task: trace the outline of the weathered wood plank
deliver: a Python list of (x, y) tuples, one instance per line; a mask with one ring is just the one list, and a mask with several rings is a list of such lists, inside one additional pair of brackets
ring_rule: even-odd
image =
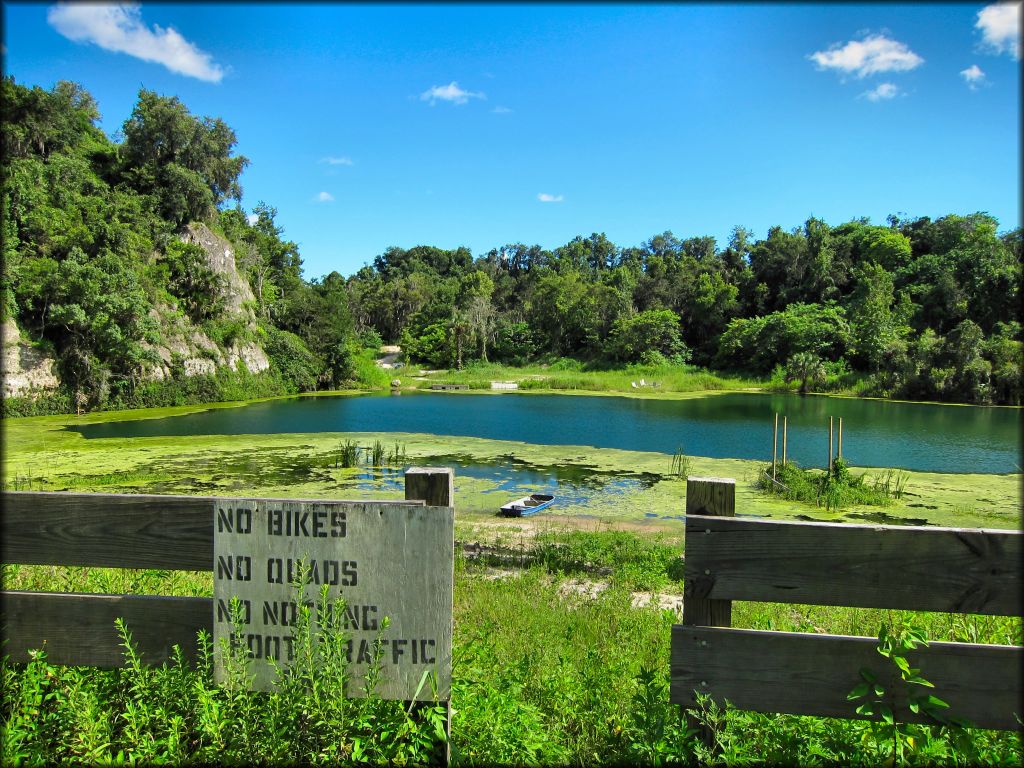
[(2, 559), (4, 563), (21, 564), (198, 570), (211, 570), (213, 559), (213, 499), (207, 497), (105, 494), (81, 494), (58, 492), (8, 492), (3, 494), (2, 537)]
[[(691, 515), (733, 517), (735, 513), (735, 480), (731, 478), (714, 478), (688, 477), (687, 481), (686, 504), (686, 516), (688, 520)], [(687, 625), (716, 626), (731, 626), (731, 603), (730, 599), (713, 598), (709, 595), (686, 592), (686, 597), (682, 622)], [(689, 570), (683, 586), (689, 584)], [(688, 535), (685, 544), (688, 553), (689, 545)], [(689, 567), (688, 557), (684, 566)]]
[[(738, 709), (777, 713), (859, 718), (855, 711), (858, 702), (847, 701), (847, 695), (860, 681), (860, 669), (871, 668), (888, 691), (904, 691), (889, 703), (904, 722), (932, 722), (906, 708), (906, 695), (893, 664), (876, 652), (877, 639), (677, 625), (672, 630), (670, 701), (690, 708), (696, 705), (695, 691), (705, 693), (721, 705), (727, 700)], [(912, 665), (921, 669), (922, 676), (936, 685), (934, 690), (911, 686), (932, 693), (950, 704), (949, 714), (969, 721), (979, 728), (1019, 729), (1014, 715), (1023, 713), (1020, 684), (1024, 667), (1024, 649), (1019, 647), (935, 642), (907, 656)]]
[(124, 666), (123, 648), (115, 624), (116, 617), (123, 617), (145, 665), (158, 665), (171, 659), (172, 646), (179, 645), (188, 661), (195, 664), (198, 632), (205, 629), (212, 636), (212, 598), (116, 595), (98, 595), (4, 591), (2, 596), (2, 634), (6, 642), (3, 651), (14, 662), (27, 662), (30, 649), (44, 649), (49, 662), (61, 665), (77, 665), (113, 668)]
[[(82, 494), (59, 492), (6, 492), (2, 494), (3, 513), (0, 517), (0, 555), (4, 563), (16, 564), (195, 570), (211, 571), (213, 566), (214, 497), (118, 494)], [(356, 510), (375, 502), (338, 500), (333, 502)], [(423, 506), (423, 500), (388, 501), (388, 504)], [(299, 500), (266, 499), (291, 503)]]
[[(450, 688), (452, 633), (454, 538), (454, 510), (450, 507), (432, 507), (376, 501), (358, 505), (323, 502), (290, 502), (223, 498), (217, 502), (214, 585), (217, 615), (214, 625), (214, 641), (231, 637), (233, 630), (226, 606), (237, 596), (244, 608), (243, 640), (255, 659), (250, 672), (255, 690), (271, 690), (277, 675), (270, 658), (287, 667), (292, 658), (291, 628), (302, 600), (317, 601), (321, 584), (329, 588), (329, 599), (343, 598), (347, 607), (342, 623), (351, 642), (349, 674), (359, 680), (369, 671), (373, 646), (385, 617), (391, 622), (382, 639), (384, 651), (376, 694), (386, 699), (432, 698), (431, 688), (416, 690), (425, 670), (436, 674), (438, 696), (447, 700)], [(300, 601), (295, 585), (301, 562), (307, 566), (310, 583)], [(217, 679), (223, 679), (219, 641), (215, 654)], [(320, 618), (315, 608), (311, 620), (316, 625)]]
[[(731, 478), (687, 477), (686, 516), (697, 515), (733, 517), (735, 513), (735, 480)], [(682, 622), (687, 625), (730, 627), (732, 619), (732, 601), (727, 599), (711, 599), (697, 595), (691, 595), (684, 599)], [(687, 727), (696, 730), (698, 737), (705, 746), (715, 754), (718, 750), (718, 742), (713, 728), (702, 722), (691, 711), (686, 716)]]
[(685, 588), (686, 598), (727, 599), (1020, 616), (1022, 587), (1022, 544), (1024, 536), (1021, 531), (920, 527), (896, 527), (738, 519), (686, 515)]
[(410, 467), (405, 474), (405, 499), (409, 501), (414, 500), (423, 500), (427, 506), (438, 507), (452, 507), (454, 496), (454, 472), (452, 468), (429, 467)]

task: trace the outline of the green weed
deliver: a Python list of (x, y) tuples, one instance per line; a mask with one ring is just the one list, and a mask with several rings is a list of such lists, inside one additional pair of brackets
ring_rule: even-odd
[(895, 499), (901, 498), (905, 490), (908, 474), (890, 469), (881, 479), (875, 478), (873, 485), (868, 483), (866, 473), (854, 477), (849, 467), (841, 458), (833, 460), (832, 472), (828, 473), (818, 470), (801, 469), (794, 461), (776, 465), (773, 478), (770, 464), (764, 467), (756, 483), (763, 492), (790, 500), (822, 506), (831, 511), (854, 505), (888, 506)]
[(680, 445), (676, 450), (672, 458), (670, 470), (670, 474), (678, 478), (685, 480), (691, 471), (691, 460), (689, 456), (684, 453), (683, 446)]

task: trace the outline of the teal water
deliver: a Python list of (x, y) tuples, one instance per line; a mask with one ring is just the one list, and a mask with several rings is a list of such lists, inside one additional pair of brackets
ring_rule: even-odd
[(91, 438), (223, 434), (258, 434), (318, 432), (401, 432), (467, 436), (550, 445), (576, 445), (673, 453), (680, 447), (691, 456), (771, 460), (774, 413), (780, 413), (780, 457), (782, 416), (788, 416), (788, 456), (807, 468), (826, 465), (829, 416), (843, 419), (843, 456), (851, 465), (942, 472), (1012, 473), (1021, 471), (1021, 410), (807, 396), (734, 393), (680, 400), (524, 394), (464, 395), (433, 393), (403, 393), (308, 397), (273, 401), (172, 417), (70, 427)]

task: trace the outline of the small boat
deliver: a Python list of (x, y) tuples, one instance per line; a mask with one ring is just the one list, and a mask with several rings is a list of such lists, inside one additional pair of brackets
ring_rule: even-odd
[(543, 494), (534, 494), (515, 500), (501, 507), (501, 514), (505, 516), (515, 516), (515, 517), (531, 515), (551, 505), (555, 500), (553, 495)]

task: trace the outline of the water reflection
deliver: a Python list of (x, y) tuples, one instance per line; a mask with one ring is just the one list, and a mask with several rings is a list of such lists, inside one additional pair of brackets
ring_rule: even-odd
[(551, 445), (573, 445), (673, 453), (681, 445), (689, 455), (771, 460), (773, 414), (788, 416), (788, 456), (804, 466), (823, 466), (828, 452), (828, 418), (844, 419), (843, 457), (856, 466), (896, 467), (923, 471), (1008, 473), (1020, 471), (1020, 409), (940, 405), (823, 397), (735, 393), (679, 400), (515, 394), (489, 395), (449, 395), (438, 393), (407, 393), (400, 397), (377, 395), (309, 397), (252, 404), (244, 407), (214, 410), (170, 418), (115, 422), (71, 427), (89, 438), (171, 435), (354, 432), (456, 435)]

